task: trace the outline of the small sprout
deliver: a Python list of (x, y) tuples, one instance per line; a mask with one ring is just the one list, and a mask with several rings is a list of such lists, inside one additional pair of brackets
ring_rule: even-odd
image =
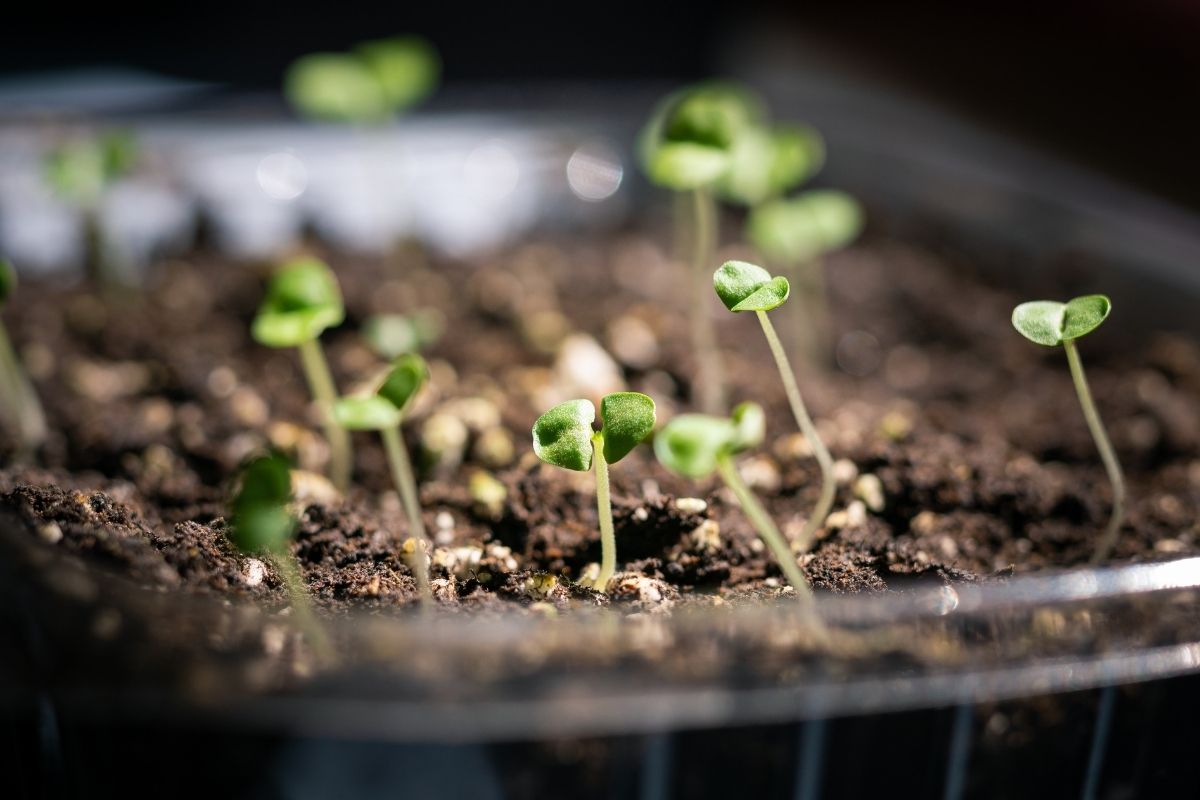
[(600, 416), (603, 423), (600, 431), (593, 430), (596, 414), (594, 404), (584, 399), (568, 401), (549, 410), (536, 421), (532, 431), (534, 453), (545, 462), (570, 470), (585, 471), (595, 468), (598, 514), (600, 523), (602, 556), (600, 570), (592, 586), (603, 592), (616, 570), (616, 546), (609, 492), (608, 465), (619, 461), (650, 434), (656, 424), (655, 402), (646, 395), (634, 392), (619, 392), (607, 395), (601, 401)]
[[(35, 391), (24, 372), (4, 326), (0, 323), (0, 381), (2, 388), (0, 399), (6, 413), (16, 428), (20, 450), (23, 455), (31, 454), (44, 442), (46, 435), (46, 424), (43, 409)], [(15, 269), (8, 261), (0, 258), (0, 308), (4, 305), (16, 290), (17, 276)]]
[(810, 262), (853, 242), (862, 231), (864, 214), (858, 202), (848, 194), (835, 190), (811, 190), (791, 199), (772, 201), (754, 209), (747, 219), (747, 237), (751, 244), (768, 258), (782, 265), (795, 266)]
[(337, 489), (344, 492), (349, 485), (352, 462), (351, 444), (348, 433), (336, 423), (333, 411), (337, 390), (319, 341), (320, 335), (328, 328), (341, 324), (345, 316), (341, 294), (335, 277), (327, 265), (317, 259), (303, 258), (289, 263), (276, 273), (269, 284), (266, 295), (252, 324), (252, 336), (261, 344), (272, 348), (298, 347), (307, 381), (324, 418), (324, 431), (331, 450), (331, 479)]
[(774, 128), (756, 127), (743, 131), (736, 139), (730, 152), (728, 169), (716, 185), (722, 199), (745, 206), (755, 207), (798, 186), (818, 171), (824, 161), (824, 141), (814, 129), (804, 126), (779, 126)]
[(375, 315), (367, 319), (363, 328), (363, 335), (372, 349), (382, 357), (390, 360), (407, 353), (419, 352), (437, 341), (442, 334), (443, 322), (440, 314), (431, 310), (407, 316), (398, 314), (385, 314)]
[(771, 551), (788, 581), (800, 597), (807, 601), (811, 595), (809, 587), (786, 540), (758, 500), (742, 479), (733, 460), (735, 455), (760, 444), (763, 439), (763, 411), (757, 404), (743, 403), (736, 408), (730, 418), (686, 413), (672, 419), (655, 438), (654, 447), (656, 458), (669, 470), (683, 476), (698, 479), (717, 473), (734, 494), (740, 506), (764, 542)]
[(833, 472), (833, 460), (818, 433), (806, 408), (780, 340), (766, 312), (778, 307), (788, 299), (789, 285), (786, 278), (773, 276), (762, 267), (742, 261), (728, 261), (713, 274), (713, 284), (717, 295), (728, 309), (735, 312), (755, 312), (771, 350), (792, 411), (799, 428), (810, 445), (821, 469), (822, 483), (820, 496), (800, 535), (800, 546), (805, 549), (811, 546), (817, 529), (821, 527), (835, 499), (836, 481)]
[(434, 91), (440, 78), (441, 62), (437, 51), (431, 43), (421, 37), (409, 35), (370, 41), (357, 46), (354, 51), (367, 65), (374, 75), (383, 92), (392, 112), (402, 111), (423, 100)]
[(1052, 347), (1062, 345), (1066, 352), (1069, 368), (1084, 416), (1112, 485), (1113, 507), (1107, 527), (1093, 554), (1092, 562), (1104, 561), (1111, 553), (1124, 517), (1126, 489), (1121, 467), (1093, 400), (1075, 341), (1098, 328), (1109, 315), (1112, 305), (1105, 295), (1087, 295), (1072, 299), (1066, 303), (1050, 301), (1033, 301), (1020, 304), (1013, 311), (1012, 322), (1017, 331), (1036, 344)]
[(730, 158), (728, 152), (718, 147), (692, 142), (665, 142), (656, 149), (648, 164), (648, 175), (655, 183), (675, 191), (689, 191), (702, 189), (713, 184), (726, 172)]
[[(406, 410), (429, 376), (426, 362), (418, 355), (410, 354), (397, 358), (375, 392), (371, 395), (340, 398), (335, 405), (335, 417), (339, 425), (346, 430), (377, 430), (382, 439), (394, 482), (408, 516), (412, 538), (424, 543), (428, 542), (419, 504), (419, 496), (410, 461), (400, 435), (400, 428)], [(423, 601), (432, 600), (427, 563), (424, 556), (425, 548), (415, 549), (410, 561)]]
[(326, 634), (315, 618), (299, 566), (289, 549), (296, 527), (296, 521), (289, 509), (292, 498), (291, 470), (287, 460), (277, 455), (267, 455), (252, 460), (242, 471), (240, 487), (232, 503), (231, 527), (228, 535), (231, 543), (243, 554), (263, 555), (272, 562), (288, 593), (297, 623), (306, 634), (318, 655), (327, 660), (330, 654)]
[(306, 115), (319, 119), (365, 123), (380, 122), (424, 99), (435, 88), (440, 72), (440, 61), (433, 46), (419, 37), (397, 37), (360, 44), (352, 53), (315, 53), (301, 57), (290, 66), (285, 77), (285, 93), (293, 106)]

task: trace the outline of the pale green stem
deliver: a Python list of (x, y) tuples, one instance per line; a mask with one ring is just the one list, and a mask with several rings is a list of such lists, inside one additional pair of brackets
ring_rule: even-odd
[(383, 441), (395, 485), (399, 493), (409, 520), (411, 536), (416, 539), (419, 545), (411, 560), (411, 564), (423, 603), (432, 600), (428, 565), (426, 559), (426, 552), (428, 541), (422, 518), (418, 492), (410, 461), (401, 439), (398, 426), (381, 429), (380, 433)]
[(731, 457), (725, 454), (717, 460), (718, 472), (726, 484), (734, 494), (741, 508), (763, 541), (771, 551), (788, 581), (793, 587), (798, 597), (806, 602), (811, 600), (811, 590), (799, 567), (795, 556), (784, 537), (753, 493), (742, 480)]
[(801, 396), (784, 349), (766, 312), (757, 310), (757, 315), (777, 365), (792, 412), (801, 431), (808, 442), (819, 465), (822, 477), (820, 496), (800, 535), (798, 544), (801, 551), (807, 551), (813, 543), (816, 531), (824, 522), (835, 499), (836, 485), (833, 474), (833, 462), (829, 452), (820, 438)]
[(603, 439), (601, 435), (595, 435), (592, 440), (594, 455), (593, 460), (596, 484), (597, 509), (600, 527), (602, 554), (600, 569), (593, 587), (604, 592), (616, 569), (616, 549), (615, 534), (611, 506), (608, 466), (603, 454)]
[(828, 291), (823, 258), (819, 254), (797, 268), (805, 275), (805, 286), (803, 301), (799, 306), (801, 313), (807, 311), (807, 319), (803, 321), (809, 329), (808, 351), (813, 364), (828, 364), (831, 356), (831, 332)]
[(712, 289), (711, 269), (716, 237), (716, 205), (711, 193), (704, 188), (693, 190), (693, 218), (695, 239), (692, 254), (692, 275), (693, 293), (691, 315), (691, 338), (697, 361), (697, 393), (701, 410), (709, 414), (724, 414), (726, 410), (724, 382), (713, 322), (708, 310), (711, 301)]
[(342, 493), (349, 488), (352, 462), (350, 433), (337, 424), (334, 417), (333, 408), (338, 395), (332, 375), (318, 340), (314, 339), (302, 343), (299, 348), (304, 371), (312, 393), (320, 409), (324, 432), (330, 448), (330, 477), (335, 487)]
[(44, 413), (35, 391), (24, 374), (21, 368), (4, 326), (0, 323), (0, 369), (5, 385), (6, 403), (10, 408), (18, 432), (21, 449), (26, 453), (32, 453), (44, 441), (46, 434), (46, 425)]
[(1112, 512), (1107, 526), (1095, 549), (1091, 561), (1097, 563), (1107, 559), (1113, 549), (1124, 515), (1126, 488), (1121, 468), (1100, 416), (1095, 406), (1079, 355), (1075, 341), (1069, 338), (1063, 342), (1073, 380), (1087, 424), (1094, 439), (1112, 486), (1113, 500)]
[(334, 660), (334, 654), (324, 628), (313, 612), (311, 601), (298, 564), (290, 553), (272, 552), (267, 555), (283, 583), (288, 594), (296, 627), (305, 635), (318, 661), (328, 664)]

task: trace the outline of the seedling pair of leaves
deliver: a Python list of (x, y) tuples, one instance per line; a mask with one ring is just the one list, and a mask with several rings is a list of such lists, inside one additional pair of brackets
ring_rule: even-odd
[(1031, 341), (1047, 347), (1062, 346), (1066, 353), (1073, 382), (1086, 422), (1096, 444), (1112, 486), (1113, 506), (1108, 524), (1093, 553), (1093, 562), (1104, 561), (1111, 553), (1124, 517), (1126, 490), (1122, 470), (1093, 399), (1078, 351), (1076, 341), (1099, 327), (1112, 311), (1110, 299), (1103, 295), (1088, 295), (1074, 298), (1066, 303), (1051, 301), (1033, 301), (1020, 304), (1013, 311), (1012, 322), (1017, 331)]
[(340, 398), (335, 405), (335, 416), (339, 425), (348, 430), (372, 430), (380, 433), (394, 482), (408, 516), (411, 536), (418, 545), (412, 546), (410, 562), (422, 599), (427, 601), (432, 599), (425, 551), (428, 543), (419, 503), (419, 497), (412, 467), (400, 435), (400, 428), (406, 410), (428, 378), (428, 369), (424, 359), (415, 354), (407, 354), (396, 359), (374, 392), (367, 395)]
[(304, 56), (290, 66), (285, 79), (285, 92), (292, 105), (307, 116), (327, 120), (364, 123), (380, 122), (409, 108), (427, 97), (435, 88), (441, 72), (441, 60), (433, 45), (418, 36), (400, 36), (362, 43), (348, 53), (317, 53)]
[(685, 477), (703, 479), (717, 473), (735, 496), (739, 504), (761, 538), (771, 551), (788, 581), (802, 599), (807, 600), (811, 592), (788, 543), (756, 497), (739, 475), (734, 459), (737, 454), (762, 444), (765, 432), (765, 416), (761, 407), (754, 403), (743, 403), (736, 407), (729, 418), (698, 414), (685, 414), (672, 419), (654, 439), (655, 456), (669, 470)]
[[(9, 338), (6, 327), (0, 322), (0, 402), (16, 431), (22, 455), (30, 455), (44, 442), (46, 435), (46, 424), (43, 410), (34, 388), (27, 378)], [(4, 306), (16, 289), (17, 283), (16, 271), (8, 261), (0, 258), (0, 307)]]
[(533, 448), (538, 457), (549, 464), (576, 471), (595, 470), (597, 492), (597, 507), (600, 525), (602, 554), (600, 570), (593, 586), (603, 592), (616, 570), (616, 546), (609, 490), (608, 465), (620, 461), (653, 431), (656, 419), (655, 404), (649, 396), (634, 392), (620, 392), (607, 395), (601, 400), (600, 413), (602, 428), (595, 431), (596, 409), (592, 402), (585, 399), (572, 400), (556, 406), (542, 415), (533, 426)]

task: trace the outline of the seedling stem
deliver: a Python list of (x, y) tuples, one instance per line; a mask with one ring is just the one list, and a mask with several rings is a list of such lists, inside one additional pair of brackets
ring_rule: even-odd
[(723, 377), (712, 318), (707, 310), (710, 300), (708, 270), (715, 247), (716, 233), (716, 205), (710, 190), (702, 187), (693, 190), (694, 245), (692, 255), (693, 308), (691, 314), (693, 347), (698, 359), (699, 404), (704, 413), (725, 414), (725, 394)]
[(330, 473), (333, 484), (341, 492), (345, 492), (349, 485), (351, 474), (351, 446), (349, 432), (336, 423), (333, 410), (338, 395), (328, 364), (318, 339), (302, 341), (298, 346), (304, 371), (312, 393), (316, 399), (322, 415), (324, 433), (330, 447)]
[(289, 551), (271, 551), (265, 554), (280, 578), (288, 595), (294, 621), (297, 627), (307, 638), (317, 660), (323, 663), (331, 663), (334, 659), (333, 653), (326, 631), (317, 619), (313, 611), (311, 601), (295, 558)]
[(602, 591), (614, 574), (616, 567), (616, 542), (611, 508), (608, 466), (603, 453), (603, 435), (596, 434), (592, 437), (594, 470), (596, 479), (596, 493), (602, 552), (601, 567), (595, 583), (596, 587)]
[[(409, 519), (411, 535), (423, 544), (427, 541), (426, 532), (421, 516), (417, 489), (411, 464), (400, 437), (399, 426), (381, 428), (380, 432), (396, 487), (401, 497)], [(432, 599), (428, 565), (423, 552), (414, 553), (411, 563), (422, 601), (426, 604)]]

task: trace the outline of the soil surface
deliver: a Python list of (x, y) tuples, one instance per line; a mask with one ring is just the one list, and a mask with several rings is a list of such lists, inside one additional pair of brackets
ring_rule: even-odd
[[(607, 597), (575, 583), (600, 558), (592, 477), (542, 465), (531, 453), (530, 428), (537, 415), (555, 402), (628, 388), (656, 399), (660, 423), (691, 406), (693, 361), (688, 345), (686, 273), (652, 238), (626, 233), (604, 243), (539, 241), (469, 263), (438, 261), (414, 246), (377, 260), (326, 254), (342, 284), (349, 316), (322, 340), (343, 393), (369, 383), (385, 363), (358, 334), (371, 313), (435, 311), (444, 333), (427, 351), (433, 378), (405, 423), (404, 438), (421, 470), (420, 490), (438, 601), (447, 607), (545, 610), (609, 604), (634, 612), (665, 611), (681, 604), (749, 604), (787, 595), (777, 568), (728, 493), (714, 481), (690, 482), (667, 473), (644, 445), (611, 469), (619, 562), (623, 568)], [(311, 593), (326, 612), (412, 605), (417, 595), (400, 547), (408, 529), (377, 438), (355, 433), (356, 486), (342, 499), (320, 476), (329, 457), (295, 352), (257, 346), (247, 332), (270, 268), (200, 256), (159, 266), (144, 293), (108, 298), (84, 288), (26, 280), (3, 316), (43, 400), (52, 434), (35, 460), (16, 463), (10, 436), (4, 438), (0, 504), (28, 523), (22, 533), (149, 587), (255, 598), (281, 606), (287, 598), (271, 564), (231, 549), (223, 520), (239, 464), (272, 445), (294, 458), (300, 524), (294, 550)], [(1008, 323), (1018, 297), (984, 281), (970, 266), (891, 241), (874, 241), (831, 257), (826, 264), (833, 324), (816, 357), (797, 346), (792, 353), (802, 391), (836, 460), (840, 484), (835, 511), (800, 564), (816, 590), (843, 593), (902, 590), (916, 581), (971, 581), (1086, 563), (1109, 512), (1111, 491), (1078, 405), (1062, 351), (1026, 342)], [(1121, 339), (1121, 298), (1114, 297), (1114, 317), (1080, 345), (1092, 388), (1129, 479), (1129, 508), (1113, 560), (1170, 559), (1200, 551), (1200, 345), (1192, 338), (1162, 332), (1130, 343)], [(753, 398), (768, 409), (768, 444), (741, 458), (740, 469), (787, 535), (796, 536), (818, 495), (818, 470), (788, 411), (778, 376), (754, 316), (726, 313), (713, 298), (709, 311), (717, 323), (732, 403)], [(787, 342), (799, 342), (805, 298), (799, 294), (771, 316)], [(504, 485), (505, 498), (489, 503), (472, 496), (472, 478), (483, 471)]]

